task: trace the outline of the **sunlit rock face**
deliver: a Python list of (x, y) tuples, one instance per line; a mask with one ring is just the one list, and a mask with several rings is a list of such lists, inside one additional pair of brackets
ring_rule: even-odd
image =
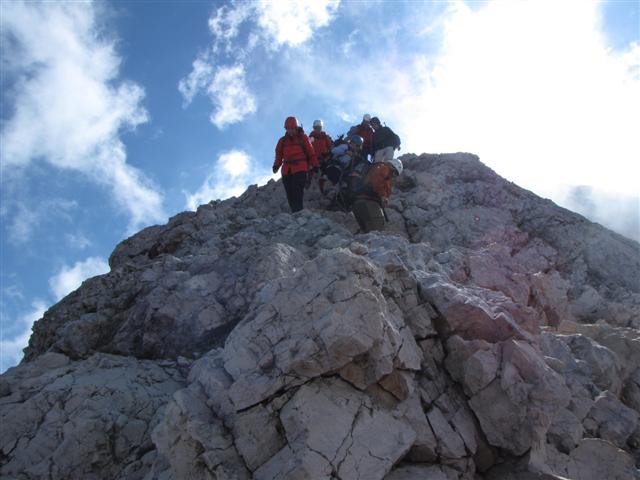
[(361, 235), (351, 214), (327, 209), (331, 201), (313, 186), (306, 194), (304, 211), (290, 215), (280, 181), (249, 189), (239, 198), (213, 202), (172, 218), (167, 225), (147, 228), (117, 246), (110, 258), (111, 272), (88, 280), (37, 321), (23, 363), (0, 376), (0, 477), (22, 479), (333, 479), (390, 480), (623, 479), (640, 478), (640, 245), (514, 185), (489, 170), (473, 154), (403, 155), (405, 170), (393, 189), (386, 231)]

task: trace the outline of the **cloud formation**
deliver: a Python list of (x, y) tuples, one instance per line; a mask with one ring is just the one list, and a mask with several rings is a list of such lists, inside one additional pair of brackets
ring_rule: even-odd
[(19, 363), (23, 356), (23, 350), (28, 344), (29, 339), (31, 335), (33, 323), (42, 317), (48, 305), (42, 300), (34, 300), (31, 305), (31, 310), (17, 319), (16, 323), (22, 332), (10, 340), (4, 339), (4, 328), (8, 322), (3, 318), (3, 325), (0, 329), (2, 333), (0, 341), (0, 374), (9, 368)]
[(68, 294), (80, 287), (83, 281), (91, 277), (109, 272), (110, 268), (104, 259), (97, 257), (90, 257), (82, 261), (78, 261), (72, 266), (64, 266), (53, 276), (49, 280), (49, 286), (56, 300), (59, 301)]
[[(610, 48), (603, 27), (602, 4), (595, 2), (563, 2), (553, 6), (551, 15), (548, 3), (491, 1), (480, 5), (452, 2), (423, 28), (415, 24), (415, 36), (408, 28), (402, 32), (404, 43), (392, 37), (379, 53), (366, 54), (362, 43), (349, 47), (363, 52), (360, 58), (352, 56), (341, 61), (337, 55), (296, 66), (297, 79), (306, 91), (312, 91), (341, 112), (348, 98), (351, 111), (377, 114), (401, 135), (403, 152), (444, 152), (467, 151), (478, 154), (482, 161), (510, 180), (567, 206), (572, 186), (586, 186), (597, 208), (589, 211), (590, 217), (620, 231), (619, 222), (608, 220), (621, 211), (612, 200), (617, 193), (631, 196), (630, 205), (639, 204), (638, 179), (640, 175), (640, 144), (637, 140), (638, 116), (640, 109), (640, 45), (636, 41), (620, 51)], [(365, 39), (385, 24), (373, 22), (359, 26)], [(399, 25), (412, 20), (401, 16)]]
[(34, 231), (45, 223), (62, 219), (69, 220), (71, 212), (77, 209), (78, 205), (76, 201), (52, 198), (38, 203), (37, 205), (29, 205), (15, 199), (2, 198), (9, 206), (3, 207), (0, 211), (0, 218), (5, 217), (9, 219), (6, 225), (8, 234), (7, 238), (12, 244), (17, 245), (27, 242), (31, 239)]
[(242, 194), (246, 189), (248, 185), (255, 184), (261, 185), (276, 177), (263, 169), (257, 168), (255, 163), (246, 152), (239, 150), (231, 150), (220, 155), (202, 185), (193, 193), (185, 192), (186, 202), (185, 207), (190, 210), (196, 210), (199, 205), (218, 199), (224, 199)]
[(162, 204), (162, 195), (144, 174), (126, 162), (126, 149), (120, 137), (123, 131), (132, 130), (149, 119), (141, 103), (144, 97), (144, 90), (137, 84), (119, 80), (120, 59), (115, 50), (115, 42), (106, 38), (97, 25), (100, 6), (92, 3), (40, 3), (10, 2), (4, 5), (1, 18), (3, 69), (10, 86), (4, 95), (11, 115), (1, 133), (3, 169), (25, 169), (31, 162), (42, 160), (58, 168), (81, 172), (97, 183), (108, 186), (118, 207), (130, 216), (130, 231), (146, 224), (165, 219)]
[(249, 90), (246, 83), (244, 66), (240, 65), (235, 65), (231, 67), (221, 67), (216, 73), (207, 89), (207, 92), (212, 102), (216, 107), (210, 118), (211, 122), (221, 130), (226, 126), (240, 121), (246, 116), (256, 112), (256, 100)]
[(259, 48), (266, 54), (272, 54), (284, 47), (299, 47), (312, 38), (315, 31), (330, 24), (339, 6), (339, 0), (307, 0), (274, 2), (253, 0), (255, 1), (234, 1), (215, 10), (209, 19), (209, 28), (213, 38), (211, 46), (193, 61), (191, 73), (179, 82), (178, 89), (183, 97), (186, 108), (198, 93), (207, 93), (214, 108), (209, 120), (219, 129), (238, 122), (256, 112), (258, 103), (247, 82), (245, 68), (241, 62)]
[(593, 185), (605, 190), (636, 193), (640, 167), (632, 158), (640, 158), (640, 143), (636, 141), (637, 113), (640, 109), (640, 78), (637, 68), (640, 57), (640, 45), (632, 44), (625, 52), (616, 52), (608, 48), (602, 29), (600, 6), (594, 2), (564, 2), (555, 6), (551, 16), (546, 3), (490, 2), (479, 8), (471, 8), (463, 3), (453, 4), (444, 23), (443, 48), (435, 58), (417, 55), (410, 71), (393, 75), (392, 80), (403, 87), (393, 100), (391, 111), (411, 150), (446, 151), (464, 150), (479, 153), (484, 161), (507, 177), (538, 192), (552, 185)]

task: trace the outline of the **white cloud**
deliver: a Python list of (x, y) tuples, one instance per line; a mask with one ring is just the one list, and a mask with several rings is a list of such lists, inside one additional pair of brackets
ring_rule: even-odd
[(250, 184), (256, 184), (261, 185), (278, 176), (257, 167), (248, 154), (240, 150), (233, 150), (221, 154), (213, 166), (212, 170), (198, 190), (193, 193), (185, 192), (186, 202), (186, 209), (195, 210), (200, 204), (204, 204), (216, 199), (224, 199), (242, 194)]
[[(189, 105), (198, 93), (206, 92), (215, 108), (209, 120), (220, 129), (232, 124), (240, 122), (247, 116), (256, 112), (257, 102), (246, 81), (245, 59), (259, 47), (273, 53), (284, 47), (299, 47), (313, 37), (315, 31), (330, 24), (336, 13), (340, 0), (319, 0), (277, 1), (255, 0), (253, 1), (234, 1), (217, 9), (209, 19), (209, 28), (213, 38), (211, 48), (198, 55), (192, 65), (192, 69), (188, 76), (180, 80), (178, 88), (183, 97), (185, 106)], [(250, 30), (243, 45), (239, 39), (243, 24), (247, 24)], [(232, 65), (224, 65), (223, 54), (232, 55), (236, 63)]]
[(3, 53), (3, 73), (11, 82), (8, 97), (13, 114), (5, 124), (1, 135), (3, 168), (27, 167), (34, 160), (44, 160), (55, 167), (83, 172), (94, 181), (109, 186), (119, 207), (131, 216), (130, 229), (135, 229), (144, 224), (165, 219), (161, 194), (139, 170), (126, 163), (126, 150), (119, 136), (123, 130), (132, 130), (149, 119), (141, 103), (145, 91), (135, 83), (118, 81), (120, 59), (115, 50), (115, 41), (105, 39), (96, 22), (101, 6), (90, 3), (37, 3), (11, 2), (4, 5), (1, 18)]
[(20, 244), (29, 241), (32, 237), (35, 230), (46, 222), (62, 218), (70, 221), (70, 212), (78, 207), (77, 202), (63, 199), (50, 199), (40, 202), (36, 205), (27, 204), (15, 199), (4, 199), (10, 206), (0, 214), (3, 217), (11, 217), (7, 224), (8, 240), (13, 244)]
[(356, 115), (348, 113), (344, 111), (340, 111), (336, 114), (341, 120), (348, 123), (352, 123), (357, 122), (358, 118)]
[(178, 88), (184, 99), (184, 107), (188, 106), (192, 101), (195, 95), (201, 90), (207, 88), (213, 77), (213, 65), (210, 64), (206, 55), (202, 55), (195, 59), (192, 65), (192, 72), (185, 78), (181, 79), (178, 85)]
[(241, 25), (255, 12), (255, 2), (249, 1), (232, 1), (229, 5), (225, 5), (217, 9), (210, 17), (208, 22), (210, 31), (214, 38), (213, 50), (216, 54), (224, 47), (225, 51), (231, 52), (233, 42), (239, 34)]
[(21, 316), (16, 322), (21, 330), (21, 333), (11, 339), (5, 339), (5, 326), (6, 318), (2, 318), (2, 324), (0, 328), (1, 337), (0, 342), (0, 374), (9, 368), (18, 364), (23, 356), (22, 350), (27, 346), (32, 330), (33, 323), (42, 317), (48, 305), (42, 300), (35, 300), (31, 306), (31, 311)]
[(604, 190), (637, 194), (640, 166), (635, 159), (640, 158), (640, 144), (637, 140), (638, 112), (640, 108), (640, 79), (637, 72), (640, 48), (637, 44), (630, 46), (629, 51), (621, 54), (608, 49), (602, 32), (599, 6), (593, 2), (562, 2), (554, 6), (552, 16), (546, 2), (490, 2), (485, 6), (472, 9), (462, 3), (456, 3), (445, 23), (443, 52), (432, 61), (418, 57), (408, 73), (394, 75), (391, 81), (402, 90), (393, 98), (389, 109), (399, 130), (403, 131), (410, 151), (473, 151), (500, 173), (522, 185), (542, 193), (553, 185), (592, 185)]
[(57, 301), (61, 299), (71, 292), (78, 288), (84, 280), (91, 277), (109, 272), (109, 267), (107, 263), (104, 259), (97, 257), (90, 257), (85, 260), (76, 262), (72, 267), (67, 266), (63, 266), (60, 271), (49, 279), (49, 286)]
[(619, 233), (640, 242), (640, 196), (631, 196), (618, 193), (613, 194), (586, 186), (573, 186), (559, 189), (554, 195), (560, 205), (579, 213), (592, 220), (606, 226)]
[(375, 57), (365, 57), (360, 63), (318, 59), (295, 69), (298, 79), (305, 89), (332, 100), (337, 106), (349, 97), (352, 111), (365, 108), (385, 121), (402, 137), (403, 152), (445, 152), (468, 151), (478, 154), (482, 161), (510, 180), (560, 203), (567, 204), (566, 192), (574, 185), (590, 187), (599, 214), (591, 217), (621, 231), (614, 221), (604, 221), (619, 211), (611, 199), (616, 193), (638, 197), (640, 145), (638, 137), (640, 102), (640, 44), (632, 43), (622, 52), (608, 47), (603, 27), (601, 4), (594, 2), (560, 2), (552, 7), (546, 2), (517, 2), (493, 1), (471, 7), (463, 2), (452, 2), (440, 19), (428, 21), (436, 27), (442, 47), (432, 54), (434, 38), (417, 36), (409, 49), (397, 51), (391, 44)]
[(82, 250), (92, 245), (91, 241), (84, 233), (80, 231), (76, 233), (69, 233), (65, 234), (65, 238), (68, 244), (72, 247), (77, 249)]
[(256, 112), (256, 102), (255, 98), (249, 90), (246, 83), (245, 76), (245, 71), (243, 65), (236, 65), (231, 67), (221, 67), (216, 73), (208, 87), (207, 92), (216, 108), (210, 118), (211, 122), (220, 129), (230, 124), (236, 123), (240, 121), (248, 115)]
[(339, 0), (307, 0), (285, 1), (263, 1), (256, 3), (258, 17), (257, 21), (265, 37), (279, 47), (285, 45), (294, 47), (302, 44), (311, 38), (315, 30), (329, 25), (333, 18), (339, 6)]

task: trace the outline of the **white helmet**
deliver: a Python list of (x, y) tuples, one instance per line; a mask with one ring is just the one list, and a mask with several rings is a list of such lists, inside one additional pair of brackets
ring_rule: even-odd
[(394, 158), (387, 160), (387, 163), (391, 165), (396, 171), (399, 175), (401, 175), (403, 171), (403, 165), (400, 159)]
[(363, 121), (366, 122), (370, 122), (371, 120), (371, 115), (367, 113), (363, 117)]
[(318, 120), (314, 120), (313, 125), (314, 128), (318, 126), (322, 128), (323, 128), (323, 121), (320, 119), (316, 119)]

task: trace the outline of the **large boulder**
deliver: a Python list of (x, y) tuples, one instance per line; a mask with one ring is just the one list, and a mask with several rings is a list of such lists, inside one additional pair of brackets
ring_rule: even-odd
[(47, 353), (33, 361), (11, 369), (1, 377), (6, 389), (0, 400), (0, 422), (2, 426), (0, 476), (4, 478), (34, 478), (96, 479), (113, 478), (144, 479), (156, 457), (156, 448), (151, 438), (151, 432), (163, 417), (165, 407), (174, 392), (183, 387), (184, 381), (179, 366), (172, 362), (161, 363), (105, 354), (95, 354), (84, 361), (76, 362), (61, 354)]

